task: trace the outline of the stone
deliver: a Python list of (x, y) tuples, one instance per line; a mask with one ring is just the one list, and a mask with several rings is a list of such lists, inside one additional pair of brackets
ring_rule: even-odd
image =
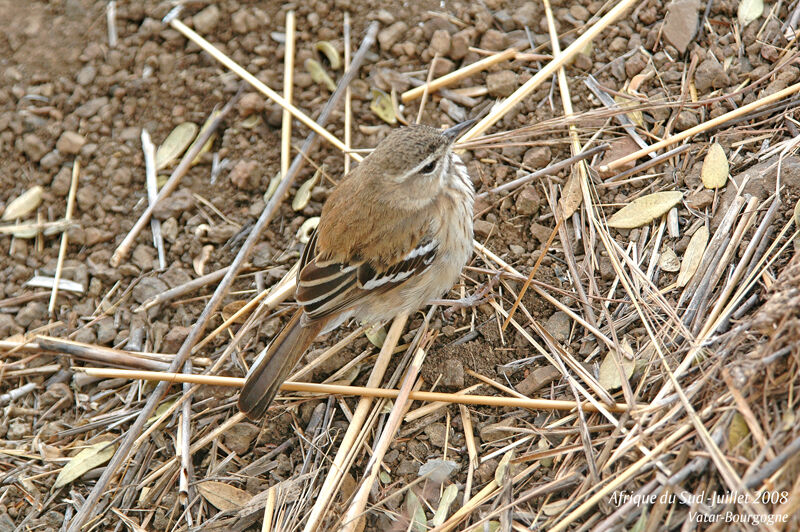
[(74, 341), (87, 344), (96, 344), (96, 338), (95, 330), (91, 327), (84, 327), (75, 332)]
[(435, 78), (441, 77), (451, 72), (456, 68), (454, 62), (447, 58), (439, 57), (436, 62), (433, 69), (433, 74)]
[(532, 371), (520, 382), (515, 387), (518, 392), (524, 395), (529, 396), (548, 385), (561, 376), (561, 372), (553, 366), (547, 366), (539, 367)]
[(131, 260), (141, 271), (148, 271), (153, 269), (156, 252), (152, 246), (148, 244), (139, 244), (134, 250), (131, 255)]
[(663, 37), (682, 54), (685, 53), (689, 45), (697, 34), (698, 26), (698, 12), (700, 8), (700, 0), (676, 0), (669, 4), (662, 31)]
[(49, 150), (42, 140), (36, 135), (32, 133), (28, 133), (23, 136), (22, 141), (22, 150), (29, 159), (34, 162), (38, 162), (47, 154)]
[(108, 242), (114, 238), (114, 234), (110, 231), (96, 227), (87, 227), (84, 231), (84, 244), (87, 246), (92, 246), (101, 243)]
[(528, 1), (523, 3), (519, 8), (515, 9), (511, 16), (512, 20), (520, 27), (528, 26), (530, 28), (537, 27), (542, 15), (538, 10), (536, 2)]
[(427, 435), (431, 444), (437, 447), (443, 447), (445, 443), (447, 427), (442, 423), (432, 423), (427, 425), (423, 428), (423, 432)]
[(547, 146), (534, 146), (526, 151), (523, 157), (523, 164), (529, 168), (535, 170), (537, 170), (547, 166), (552, 159), (551, 149)]
[(584, 22), (588, 20), (591, 15), (589, 11), (582, 5), (573, 3), (570, 7), (569, 10), (570, 15), (579, 21)]
[(244, 456), (248, 451), (253, 441), (260, 432), (260, 428), (252, 423), (242, 422), (234, 425), (223, 434), (224, 445), (240, 456)]
[(708, 54), (708, 58), (700, 63), (697, 68), (695, 74), (695, 85), (698, 91), (704, 92), (711, 88), (716, 89), (728, 87), (730, 80), (725, 72), (723, 66), (712, 54)]
[(102, 319), (97, 323), (96, 330), (97, 343), (101, 345), (107, 345), (112, 344), (117, 334), (117, 330), (114, 324), (114, 318), (110, 317), (107, 317)]
[(688, 110), (684, 110), (679, 113), (677, 118), (675, 122), (675, 126), (678, 131), (683, 131), (699, 125), (699, 119), (697, 115), (693, 112)]
[(450, 389), (462, 389), (465, 384), (465, 376), (464, 367), (462, 361), (456, 358), (451, 358), (444, 361), (442, 368), (442, 378), (441, 383), (443, 387)]
[(177, 353), (177, 352), (187, 337), (191, 330), (191, 327), (181, 326), (172, 326), (163, 339), (161, 349), (167, 353)]
[(551, 336), (560, 342), (564, 342), (568, 339), (571, 327), (571, 319), (564, 311), (557, 311), (547, 320), (543, 326), (545, 330), (549, 332)]
[(517, 74), (510, 70), (503, 70), (501, 71), (488, 74), (486, 80), (487, 88), (490, 95), (496, 97), (506, 97), (512, 94), (517, 89)]
[(473, 38), (473, 31), (466, 29), (456, 33), (451, 37), (449, 57), (454, 60), (459, 60), (465, 57), (469, 51), (469, 46), (471, 45)]
[(246, 117), (259, 112), (263, 111), (265, 106), (263, 96), (253, 92), (248, 92), (241, 97), (238, 103), (238, 109), (241, 116)]
[(13, 520), (7, 512), (3, 512), (0, 516), (0, 532), (16, 532), (17, 528)]
[(497, 30), (489, 29), (483, 35), (480, 42), (480, 47), (487, 50), (500, 51), (505, 48), (505, 34)]
[(132, 292), (133, 299), (138, 303), (143, 303), (147, 300), (161, 293), (165, 292), (168, 288), (167, 284), (163, 281), (155, 277), (143, 277), (136, 285), (133, 289)]
[(214, 4), (212, 4), (194, 15), (192, 20), (195, 30), (202, 34), (209, 34), (215, 29), (219, 22), (220, 16), (220, 9)]
[(191, 191), (186, 188), (181, 188), (170, 196), (166, 201), (159, 202), (153, 212), (154, 217), (164, 220), (173, 217), (178, 218), (183, 212), (187, 211), (193, 206), (195, 201)]
[(80, 69), (76, 76), (76, 80), (78, 84), (82, 86), (86, 86), (92, 83), (97, 75), (97, 70), (93, 65), (89, 64)]
[(691, 193), (685, 200), (687, 207), (699, 210), (710, 205), (713, 201), (714, 197), (714, 191), (704, 188), (702, 189)]
[(647, 60), (642, 53), (636, 53), (625, 62), (625, 69), (626, 75), (630, 78), (640, 73), (647, 65)]
[(47, 305), (40, 301), (31, 301), (19, 310), (16, 316), (15, 320), (17, 324), (24, 328), (28, 328), (31, 324), (35, 324), (47, 320), (48, 314)]
[(382, 51), (388, 51), (392, 46), (398, 42), (408, 29), (408, 25), (402, 21), (398, 21), (380, 31), (378, 35), (378, 41)]
[(24, 329), (17, 324), (12, 316), (4, 313), (0, 313), (0, 338), (7, 338), (16, 334), (20, 334), (24, 332)]
[(493, 231), (495, 227), (494, 223), (484, 220), (475, 220), (473, 226), (474, 224), (474, 231), (476, 235), (486, 237)]
[(44, 169), (48, 170), (56, 167), (60, 165), (63, 159), (61, 153), (57, 150), (52, 150), (45, 155), (39, 162), (40, 166)]
[[(100, 110), (102, 108), (109, 103), (109, 99), (106, 97), (99, 97), (90, 100), (76, 109), (74, 114), (82, 118), (89, 118), (97, 114)], [(138, 135), (138, 127), (137, 129), (137, 137)]]
[(257, 28), (258, 22), (254, 15), (249, 12), (246, 8), (242, 8), (231, 14), (231, 29), (238, 34), (245, 34)]
[(519, 433), (511, 429), (515, 426), (515, 418), (507, 418), (498, 422), (485, 425), (479, 429), (479, 433), (481, 440), (485, 443), (493, 442)]
[[(609, 142), (610, 146), (603, 155), (601, 162), (602, 165), (621, 158), (637, 151), (639, 147), (631, 137), (627, 136), (623, 136)], [(618, 168), (609, 172), (601, 172), (600, 175), (603, 178), (607, 178), (634, 167), (637, 161), (631, 161)]]
[(239, 160), (230, 172), (230, 179), (234, 186), (240, 189), (247, 190), (254, 190), (257, 186), (257, 178), (256, 171), (259, 165), (257, 161), (253, 160)]
[(13, 418), (10, 423), (6, 438), (10, 440), (19, 440), (31, 435), (32, 426), (31, 421), (21, 418)]
[(56, 149), (60, 152), (66, 154), (77, 154), (87, 141), (83, 136), (73, 131), (64, 131), (56, 143)]
[(536, 214), (539, 210), (542, 202), (542, 198), (535, 187), (531, 185), (527, 185), (520, 190), (515, 201), (515, 205), (517, 214), (528, 216)]
[(451, 38), (449, 32), (443, 29), (441, 29), (434, 31), (431, 39), (429, 48), (432, 54), (438, 54), (443, 57), (449, 53), (451, 45)]

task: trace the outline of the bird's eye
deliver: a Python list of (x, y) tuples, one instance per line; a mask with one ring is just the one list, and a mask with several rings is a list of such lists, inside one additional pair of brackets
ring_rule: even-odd
[(434, 171), (434, 170), (436, 166), (436, 161), (434, 160), (429, 163), (423, 167), (420, 171), (420, 173), (425, 174), (429, 174)]

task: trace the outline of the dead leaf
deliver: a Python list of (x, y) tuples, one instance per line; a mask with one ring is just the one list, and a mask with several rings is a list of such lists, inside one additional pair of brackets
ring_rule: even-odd
[(197, 125), (191, 122), (184, 122), (175, 127), (164, 141), (159, 147), (156, 153), (156, 169), (161, 170), (167, 166), (184, 152), (196, 137), (199, 129)]
[(391, 100), (391, 96), (385, 92), (375, 88), (371, 90), (372, 100), (370, 104), (370, 108), (376, 115), (389, 124), (396, 124), (397, 120), (393, 105)]
[(440, 500), (432, 521), (432, 526), (438, 526), (445, 522), (451, 505), (457, 496), (458, 488), (456, 484), (450, 484), (445, 489)]
[(701, 179), (706, 189), (717, 189), (723, 187), (727, 182), (729, 170), (729, 165), (727, 157), (721, 145), (717, 143), (713, 143), (705, 157), (701, 170)]
[[(245, 306), (247, 305), (248, 301), (244, 300), (238, 300), (232, 302), (225, 305), (221, 311), (223, 319), (226, 321), (230, 319), (234, 315)], [(234, 323), (244, 323), (247, 319), (247, 315), (241, 315), (234, 320)]]
[(53, 489), (57, 489), (71, 483), (89, 471), (109, 461), (116, 450), (116, 446), (107, 442), (99, 442), (83, 449), (69, 461), (59, 473), (54, 484)]
[(511, 474), (508, 470), (510, 464), (514, 457), (514, 450), (512, 449), (504, 454), (503, 458), (500, 461), (495, 471), (494, 479), (498, 486), (502, 486), (511, 478)]
[(427, 531), (427, 519), (421, 503), (417, 495), (412, 490), (408, 490), (406, 500), (406, 506), (411, 523), (409, 529), (415, 532), (423, 532)]
[(379, 349), (382, 348), (384, 342), (387, 335), (387, 331), (382, 325), (378, 324), (368, 328), (365, 332), (365, 335), (372, 344)]
[(676, 282), (678, 288), (684, 287), (691, 279), (697, 270), (702, 259), (709, 236), (709, 229), (705, 226), (701, 226), (692, 236), (684, 254), (684, 256)]
[(796, 228), (800, 228), (800, 199), (799, 199), (795, 207), (794, 212), (794, 221)]
[[(221, 110), (215, 109), (208, 117), (201, 128), (195, 139), (189, 147), (190, 151), (199, 140), (199, 138), (208, 128), (221, 112)], [(197, 155), (192, 162), (192, 166), (199, 163), (203, 154), (209, 151), (216, 137), (216, 131), (209, 138), (200, 149)], [(256, 114), (257, 119), (259, 118)]]
[(659, 257), (659, 266), (661, 270), (672, 273), (679, 271), (680, 267), (680, 261), (672, 248), (666, 247)]
[(680, 202), (683, 196), (682, 192), (678, 191), (665, 191), (654, 193), (638, 198), (615, 213), (608, 220), (608, 226), (620, 229), (630, 229), (642, 226), (663, 215)]
[(336, 89), (336, 85), (318, 61), (311, 58), (305, 60), (304, 66), (314, 82), (324, 86), (333, 93)]
[(581, 204), (582, 198), (581, 184), (580, 182), (581, 176), (579, 171), (573, 171), (563, 189), (562, 196), (559, 200), (560, 213), (564, 220), (569, 219)]
[(221, 511), (225, 511), (238, 510), (247, 504), (253, 496), (242, 489), (217, 481), (200, 482), (197, 486), (199, 492), (208, 502)]
[(2, 220), (13, 220), (23, 217), (37, 208), (42, 202), (43, 187), (36, 185), (26, 191), (18, 197), (11, 201), (7, 206), (2, 216)]
[[(615, 358), (619, 361), (623, 369), (626, 379), (630, 379), (635, 369), (635, 360), (624, 356), (619, 356), (616, 350), (613, 349), (608, 352), (600, 366), (598, 376), (598, 381), (608, 392), (620, 388), (622, 384), (619, 371), (616, 363)], [(630, 355), (632, 355), (632, 350), (626, 340), (621, 343), (621, 348)]]
[(558, 515), (560, 513), (569, 506), (571, 500), (565, 499), (545, 504), (542, 508), (542, 511), (545, 515), (550, 516)]
[(321, 174), (324, 169), (324, 164), (323, 167), (317, 169), (313, 176), (302, 184), (298, 189), (296, 194), (292, 202), (292, 207), (294, 211), (299, 211), (307, 206), (311, 198), (311, 192), (313, 188), (317, 183)]
[(750, 448), (750, 445), (745, 441), (751, 433), (744, 417), (737, 410), (734, 414), (729, 427), (728, 438), (728, 449), (732, 451), (734, 450), (741, 455), (746, 455)]
[(741, 0), (738, 7), (737, 14), (739, 22), (743, 27), (760, 17), (763, 13), (764, 7), (763, 0)]

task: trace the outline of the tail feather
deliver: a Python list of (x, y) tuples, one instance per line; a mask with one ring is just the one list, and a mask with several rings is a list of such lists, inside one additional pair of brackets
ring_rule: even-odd
[(308, 323), (303, 323), (303, 312), (301, 308), (293, 316), (278, 336), (266, 350), (254, 363), (248, 373), (238, 400), (239, 409), (250, 419), (257, 420), (263, 417), (278, 391), (299, 359), (323, 328), (327, 320), (312, 321)]

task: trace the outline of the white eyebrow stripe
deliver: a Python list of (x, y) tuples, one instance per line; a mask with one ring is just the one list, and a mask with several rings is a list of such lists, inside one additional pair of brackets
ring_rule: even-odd
[(424, 160), (419, 164), (411, 170), (402, 176), (401, 180), (404, 180), (410, 176), (416, 173), (433, 160), (437, 159), (440, 155), (433, 154), (435, 155), (430, 156)]

